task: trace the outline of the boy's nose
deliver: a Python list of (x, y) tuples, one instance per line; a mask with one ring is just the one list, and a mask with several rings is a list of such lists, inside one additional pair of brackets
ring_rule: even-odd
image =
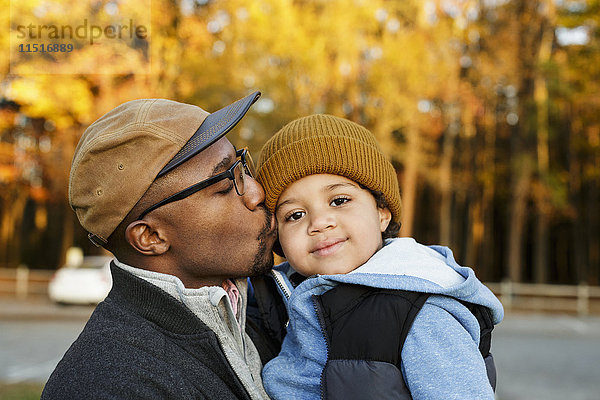
[(326, 213), (314, 213), (313, 214), (310, 220), (309, 230), (309, 234), (321, 233), (328, 230), (335, 228), (336, 224), (335, 219), (330, 213)]

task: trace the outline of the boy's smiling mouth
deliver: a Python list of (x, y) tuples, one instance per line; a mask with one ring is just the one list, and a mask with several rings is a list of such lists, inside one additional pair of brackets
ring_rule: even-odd
[(320, 241), (309, 251), (313, 255), (322, 257), (330, 255), (336, 252), (344, 245), (348, 238), (333, 238)]

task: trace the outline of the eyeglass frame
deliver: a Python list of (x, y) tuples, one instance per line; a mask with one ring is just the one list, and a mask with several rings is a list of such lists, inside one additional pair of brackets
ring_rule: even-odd
[[(201, 181), (178, 192), (164, 199), (145, 209), (136, 220), (142, 220), (147, 214), (156, 209), (170, 203), (177, 201), (182, 200), (203, 189), (219, 182), (225, 179), (230, 179), (233, 183), (233, 185), (238, 196), (244, 196), (246, 186), (244, 174), (254, 178), (255, 174), (254, 164), (248, 148), (244, 147), (235, 151), (237, 160), (225, 171)], [(243, 192), (240, 193), (235, 177), (234, 170), (241, 162), (243, 170), (242, 178)]]

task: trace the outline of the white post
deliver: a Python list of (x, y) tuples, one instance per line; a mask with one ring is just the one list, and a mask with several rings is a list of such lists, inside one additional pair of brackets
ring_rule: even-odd
[(506, 279), (501, 282), (501, 290), (500, 288), (501, 296), (501, 301), (503, 305), (506, 310), (510, 310), (512, 306), (513, 289), (511, 280), (510, 279)]
[(28, 294), (28, 290), (29, 270), (27, 266), (21, 263), (16, 270), (16, 294), (17, 298), (21, 299), (25, 299)]
[(589, 314), (589, 285), (585, 282), (581, 282), (577, 288), (577, 311), (579, 316), (585, 316)]

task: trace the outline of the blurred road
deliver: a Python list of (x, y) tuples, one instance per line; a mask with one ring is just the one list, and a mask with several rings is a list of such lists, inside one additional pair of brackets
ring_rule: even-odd
[(495, 358), (498, 371), (497, 398), (503, 400), (539, 399), (552, 400), (600, 400), (600, 317), (579, 318), (572, 316), (559, 315), (511, 314), (493, 331), (492, 352)]
[(77, 337), (94, 309), (94, 306), (61, 306), (53, 304), (44, 298), (37, 298), (23, 302), (10, 297), (0, 297), (0, 361), (0, 382), (8, 383), (33, 382), (45, 382), (54, 368), (70, 345)]
[[(496, 361), (499, 377), (497, 393), (497, 400), (529, 400), (533, 399), (556, 400), (600, 400), (600, 317), (580, 318), (562, 315), (510, 314), (494, 332), (492, 350)], [(22, 302), (0, 297), (0, 377), (0, 381), (7, 383), (31, 382), (44, 382), (73, 340), (75, 340), (94, 307), (66, 306), (55, 306), (43, 300)]]

